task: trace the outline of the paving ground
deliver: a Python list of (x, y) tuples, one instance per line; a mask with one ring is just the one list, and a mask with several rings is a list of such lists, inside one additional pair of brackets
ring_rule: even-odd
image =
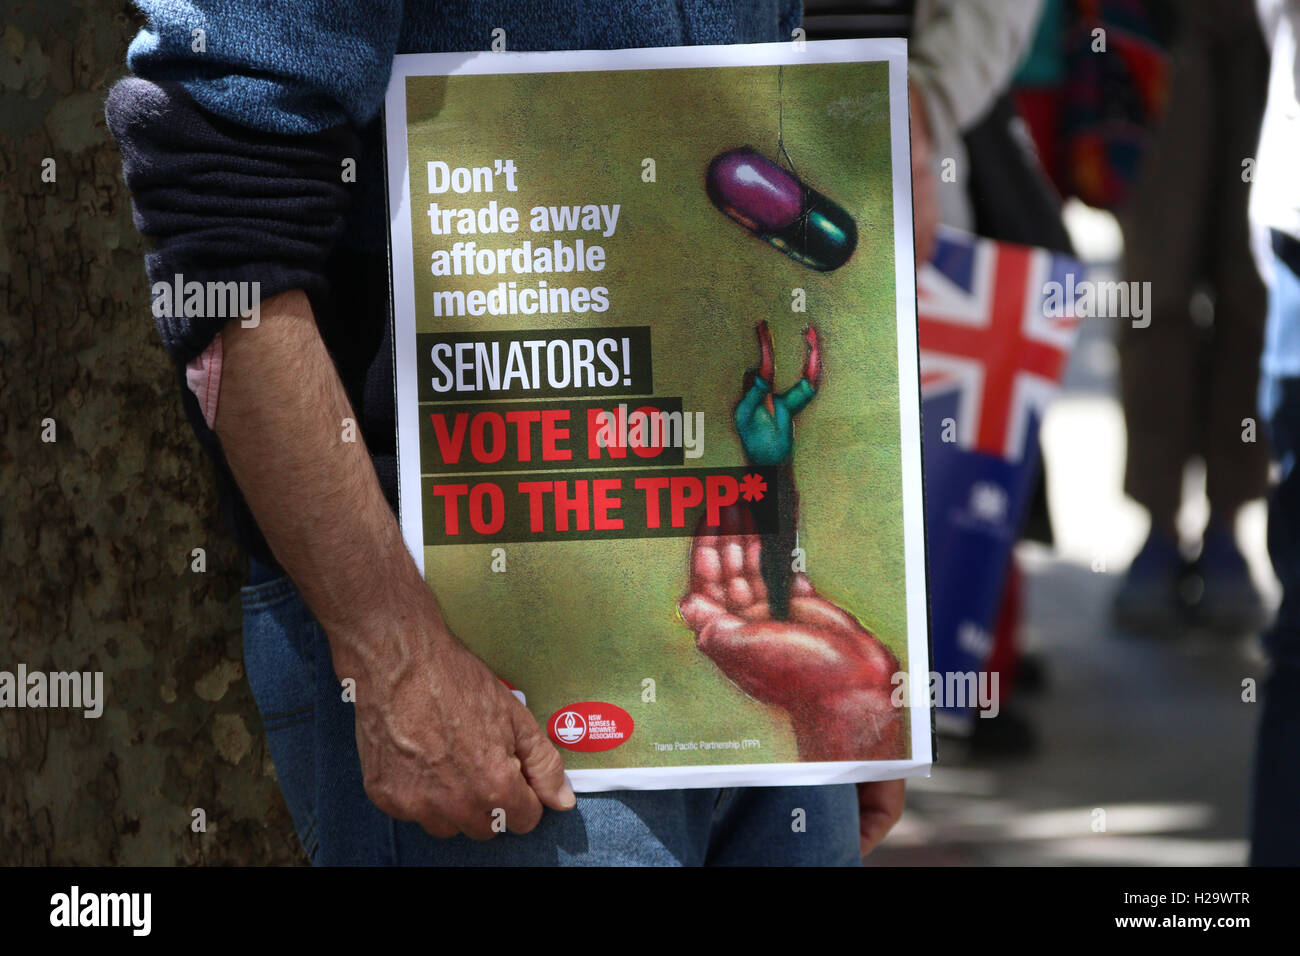
[[(1118, 632), (1109, 622), (1110, 601), (1123, 571), (1148, 531), (1145, 512), (1123, 497), (1124, 422), (1113, 386), (1116, 369), (1113, 322), (1086, 320), (1064, 389), (1044, 423), (1043, 438), (1057, 548), (1023, 545), (1019, 557), (1026, 576), (1025, 639), (1046, 664), (1047, 688), (1019, 702), (1038, 730), (1041, 744), (1033, 757), (977, 761), (962, 742), (939, 738), (939, 763), (931, 779), (911, 783), (908, 810), (896, 830), (870, 859), (880, 865), (1231, 865), (1245, 863), (1253, 737), (1258, 705), (1242, 701), (1242, 679), (1262, 679), (1264, 668), (1254, 636), (1231, 639), (1191, 631), (1166, 640), (1141, 639)], [(1242, 515), (1237, 532), (1261, 587), (1272, 601), (1277, 597), (1264, 546), (1264, 506), (1259, 502)], [(1186, 538), (1194, 539), (1206, 516), (1201, 479), (1191, 472), (1180, 524)], [(1105, 832), (1094, 832), (1098, 809), (1104, 811)]]

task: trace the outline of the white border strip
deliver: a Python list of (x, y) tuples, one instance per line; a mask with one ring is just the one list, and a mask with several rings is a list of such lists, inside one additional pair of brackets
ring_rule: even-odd
[(776, 786), (803, 786), (866, 782), (930, 776), (930, 763), (913, 760), (860, 762), (814, 762), (633, 768), (566, 770), (566, 777), (577, 792), (587, 792), (626, 789), (687, 789), (719, 787)]
[(910, 133), (906, 49), (904, 41), (901, 53), (890, 58), (891, 157), (893, 190), (900, 433), (908, 641), (908, 672), (911, 702), (927, 702), (910, 708), (913, 760), (933, 763), (929, 681), (930, 662), (928, 615), (928, 594), (924, 516), (920, 394)]

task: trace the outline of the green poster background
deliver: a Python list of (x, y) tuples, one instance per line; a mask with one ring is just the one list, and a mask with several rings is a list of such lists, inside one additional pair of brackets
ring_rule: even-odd
[[(731, 418), (746, 370), (758, 365), (754, 323), (767, 319), (775, 339), (777, 391), (797, 381), (805, 354), (800, 330), (811, 320), (821, 332), (825, 371), (821, 390), (796, 419), (794, 460), (800, 499), (800, 538), (810, 578), (821, 594), (850, 611), (908, 667), (907, 659), (887, 65), (881, 62), (769, 67), (747, 67), (407, 78), (408, 135), (417, 332), (634, 325), (652, 326), (655, 395), (681, 397), (683, 409), (705, 412), (705, 453), (686, 467), (738, 466), (745, 464)], [(628, 710), (637, 725), (629, 743), (599, 754), (564, 752), (569, 769), (797, 761), (787, 716), (742, 694), (700, 651), (675, 609), (686, 590), (689, 537), (506, 544), (507, 571), (492, 572), (492, 544), (426, 547), (426, 575), (454, 632), (499, 674), (523, 690), (539, 722), (576, 700), (604, 700)], [(789, 155), (803, 180), (849, 210), (858, 224), (859, 244), (850, 262), (830, 274), (818, 273), (791, 260), (718, 211), (705, 195), (704, 172), (712, 156), (746, 144), (775, 159), (780, 122)], [(606, 247), (604, 272), (541, 275), (550, 284), (607, 286), (611, 305), (605, 313), (434, 318), (431, 303), (434, 289), (490, 289), (503, 279), (534, 288), (539, 275), (433, 277), (429, 254), (460, 239), (491, 248), (580, 238)], [(518, 192), (428, 195), (424, 164), (439, 159), (454, 167), (490, 166), (499, 157), (516, 162)], [(427, 204), (480, 208), (492, 199), (520, 210), (521, 229), (513, 235), (432, 236)], [(532, 205), (622, 204), (614, 237), (585, 232), (531, 234), (526, 227)], [(758, 739), (759, 750), (655, 752), (654, 742)], [(807, 314), (791, 312), (792, 289), (806, 290)], [(655, 160), (656, 182), (642, 182), (643, 159)], [(645, 678), (655, 680), (655, 701), (642, 701)]]

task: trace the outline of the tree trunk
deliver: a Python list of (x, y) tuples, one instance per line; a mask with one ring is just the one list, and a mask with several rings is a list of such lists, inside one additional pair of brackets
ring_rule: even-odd
[[(8, 5), (0, 42), (0, 378), (0, 671), (102, 671), (105, 705), (98, 720), (71, 709), (0, 708), (0, 864), (225, 864), (302, 862), (303, 858), (277, 785), (242, 666), (238, 590), (247, 566), (218, 521), (212, 472), (182, 414), (174, 372), (153, 328), (142, 256), (117, 151), (102, 116), (106, 90), (125, 71), (125, 48), (140, 23), (127, 3), (48, 1)], [(192, 570), (195, 548), (203, 548), (207, 571)], [(206, 832), (196, 832), (198, 809), (204, 812)]]

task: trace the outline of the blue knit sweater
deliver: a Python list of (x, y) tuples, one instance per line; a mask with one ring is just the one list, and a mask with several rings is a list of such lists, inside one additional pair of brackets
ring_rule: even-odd
[[(394, 53), (489, 50), (494, 29), (504, 29), (507, 49), (521, 51), (602, 49), (775, 41), (788, 38), (801, 19), (801, 0), (459, 0), (210, 0), (137, 0), (150, 20), (128, 50), (128, 65), (139, 77), (177, 81), (204, 109), (253, 129), (285, 133), (313, 133), (346, 120), (363, 127), (381, 107)], [(204, 52), (196, 52), (195, 30), (203, 30)]]
[[(258, 281), (263, 299), (300, 287), (309, 296), (323, 340), (335, 360), (389, 503), (396, 507), (395, 422), (380, 142), (379, 113), (395, 53), (488, 50), (499, 28), (510, 51), (572, 50), (775, 41), (786, 40), (802, 18), (801, 0), (205, 0), (136, 0), (149, 21), (129, 47), (127, 62), (134, 75), (111, 89), (105, 115), (121, 150), (137, 228), (155, 242), (145, 261), (150, 284), (183, 274), (186, 281)], [(166, 316), (157, 320), (163, 344), (176, 361), (181, 394), (191, 423), (217, 468), (225, 520), (245, 549), (268, 565), (276, 563), (243, 500), (194, 397), (184, 385), (183, 365), (204, 350), (226, 321), (218, 317)], [(357, 159), (356, 183), (341, 184), (339, 170), (343, 157)]]

